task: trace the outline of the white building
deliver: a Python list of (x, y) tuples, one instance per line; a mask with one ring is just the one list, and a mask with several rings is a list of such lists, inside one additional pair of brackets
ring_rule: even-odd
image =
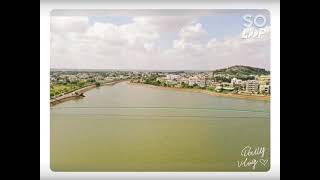
[(180, 75), (171, 74), (167, 74), (169, 75), (166, 75), (166, 79), (169, 80), (176, 80), (180, 79)]
[(257, 92), (259, 87), (259, 85), (258, 81), (254, 80), (248, 80), (246, 83), (246, 91), (251, 92)]
[(112, 81), (116, 78), (112, 77), (105, 77), (104, 80), (107, 81)]
[(216, 84), (217, 83), (213, 80), (207, 80), (206, 83), (207, 86), (215, 86)]
[(97, 81), (102, 80), (106, 79), (105, 78), (99, 75), (100, 76), (96, 76), (94, 79)]
[(166, 80), (166, 84), (170, 85), (174, 85), (178, 84), (177, 81), (171, 80)]
[(270, 94), (270, 85), (260, 85), (259, 90), (260, 93), (266, 94)]
[(259, 83), (261, 85), (270, 85), (270, 75), (262, 75), (256, 78), (256, 79)]
[(86, 79), (90, 76), (88, 74), (84, 73), (78, 73), (77, 76), (78, 78), (82, 79)]
[(188, 84), (189, 84), (189, 80), (186, 78), (181, 78), (179, 82), (181, 83)]
[(239, 85), (241, 85), (242, 84), (242, 80), (241, 79), (233, 78), (231, 81), (232, 86)]
[(56, 78), (52, 77), (50, 77), (50, 82), (52, 82), (56, 81)]
[(198, 86), (204, 88), (202, 87), (206, 87), (206, 81), (204, 80), (198, 80), (196, 83)]
[(205, 79), (201, 79), (197, 77), (190, 77), (188, 81), (188, 85), (190, 86), (197, 85), (200, 87), (206, 87), (206, 80)]
[(223, 88), (222, 86), (216, 86), (215, 91), (220, 92), (224, 89)]
[(197, 84), (197, 78), (193, 77), (190, 77), (188, 81), (189, 83), (188, 84), (189, 86), (193, 86), (193, 85)]

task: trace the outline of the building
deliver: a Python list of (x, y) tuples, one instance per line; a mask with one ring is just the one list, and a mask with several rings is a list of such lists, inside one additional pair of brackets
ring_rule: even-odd
[(242, 90), (246, 89), (246, 81), (242, 81), (241, 85), (241, 89), (244, 89)]
[(202, 87), (206, 87), (206, 80), (205, 79), (201, 79), (197, 77), (193, 76), (195, 77), (190, 77), (188, 81), (189, 84), (187, 85), (191, 86), (198, 85), (198, 86), (204, 88)]
[(181, 78), (179, 81), (180, 83), (189, 84), (189, 80), (186, 78)]
[(231, 81), (231, 85), (233, 86), (240, 85), (242, 84), (242, 80), (241, 79), (233, 78)]
[(220, 92), (224, 89), (223, 88), (222, 86), (216, 86), (215, 91)]
[(246, 83), (246, 91), (251, 92), (257, 92), (259, 87), (259, 85), (258, 81), (254, 80), (248, 80)]
[(53, 77), (50, 77), (50, 82), (54, 82), (58, 80), (57, 79)]
[(232, 91), (236, 88), (233, 87), (223, 87), (223, 90)]
[(169, 85), (177, 85), (179, 83), (177, 81), (171, 80), (166, 80), (166, 84)]
[(97, 81), (104, 80), (105, 78), (103, 76), (99, 75), (97, 76), (96, 76), (93, 78)]
[(104, 80), (107, 81), (112, 81), (116, 78), (112, 77), (105, 77)]
[(262, 75), (256, 78), (256, 79), (259, 83), (261, 85), (270, 85), (270, 75)]
[(167, 76), (166, 74), (166, 79), (169, 80), (176, 80), (180, 79), (181, 76), (180, 75), (172, 74), (168, 74)]
[(206, 87), (206, 81), (204, 80), (197, 80), (196, 84), (200, 87), (202, 88)]
[(270, 94), (270, 85), (260, 85), (259, 90), (260, 93), (265, 94)]
[(189, 84), (187, 85), (192, 86), (196, 84), (197, 84), (197, 78), (193, 77), (190, 77), (188, 81)]
[(217, 83), (213, 80), (209, 79), (211, 80), (206, 80), (206, 86), (215, 86)]

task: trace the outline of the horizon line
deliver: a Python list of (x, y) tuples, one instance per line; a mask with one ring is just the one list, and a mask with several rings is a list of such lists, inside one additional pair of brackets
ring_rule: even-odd
[(256, 68), (265, 70), (270, 72), (271, 71), (265, 68), (257, 67), (256, 67), (245, 65), (235, 65), (231, 66), (225, 67), (213, 69), (201, 69), (197, 70), (187, 69), (115, 69), (108, 69), (90, 68), (86, 69), (82, 68), (50, 68), (50, 71), (55, 70), (77, 70), (81, 71), (86, 70), (95, 71), (93, 70), (100, 71), (104, 71), (108, 70), (115, 71), (214, 71), (216, 70), (228, 68), (236, 66), (240, 66)]

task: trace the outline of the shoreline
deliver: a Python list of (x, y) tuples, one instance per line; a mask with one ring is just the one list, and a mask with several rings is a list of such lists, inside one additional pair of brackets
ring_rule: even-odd
[[(118, 81), (101, 83), (101, 86), (110, 86), (114, 85), (118, 83), (125, 82), (129, 85), (142, 86), (142, 87), (153, 88), (158, 89), (175, 91), (186, 92), (199, 93), (206, 94), (211, 96), (224, 97), (234, 98), (243, 99), (255, 100), (266, 101), (270, 102), (270, 96), (260, 95), (249, 95), (239, 94), (223, 93), (219, 93), (210, 91), (203, 89), (190, 89), (186, 88), (170, 87), (156, 86), (148, 84), (136, 83), (131, 82), (128, 80), (120, 80), (122, 81)], [(50, 99), (50, 107), (70, 100), (74, 100), (76, 99), (83, 98), (82, 94), (92, 89), (97, 88), (97, 87), (94, 83), (93, 85), (89, 85), (80, 89), (73, 91), (61, 96), (54, 99)]]
[(213, 96), (226, 97), (244, 99), (256, 100), (265, 101), (270, 101), (270, 96), (260, 95), (250, 95), (240, 94), (222, 93), (214, 92), (203, 89), (190, 89), (186, 88), (170, 87), (156, 86), (148, 84), (136, 83), (128, 82), (129, 85), (134, 85), (146, 87), (151, 88), (167, 90), (171, 90), (183, 92), (189, 92), (207, 94)]
[[(73, 91), (66, 94), (53, 99), (50, 99), (50, 107), (67, 101), (76, 99), (83, 98), (82, 94), (90, 90), (99, 87), (94, 84), (87, 86)], [(107, 82), (101, 83), (100, 87), (101, 86), (111, 86), (121, 82), (124, 82), (124, 80), (120, 80), (120, 81)]]

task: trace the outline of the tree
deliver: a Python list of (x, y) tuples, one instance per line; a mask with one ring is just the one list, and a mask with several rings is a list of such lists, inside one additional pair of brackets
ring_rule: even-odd
[(188, 88), (188, 84), (187, 84), (184, 82), (182, 82), (181, 85), (182, 88)]
[(214, 91), (215, 89), (215, 87), (211, 86), (210, 85), (207, 89), (210, 91)]
[(95, 83), (97, 81), (94, 79), (89, 79), (88, 82)]

